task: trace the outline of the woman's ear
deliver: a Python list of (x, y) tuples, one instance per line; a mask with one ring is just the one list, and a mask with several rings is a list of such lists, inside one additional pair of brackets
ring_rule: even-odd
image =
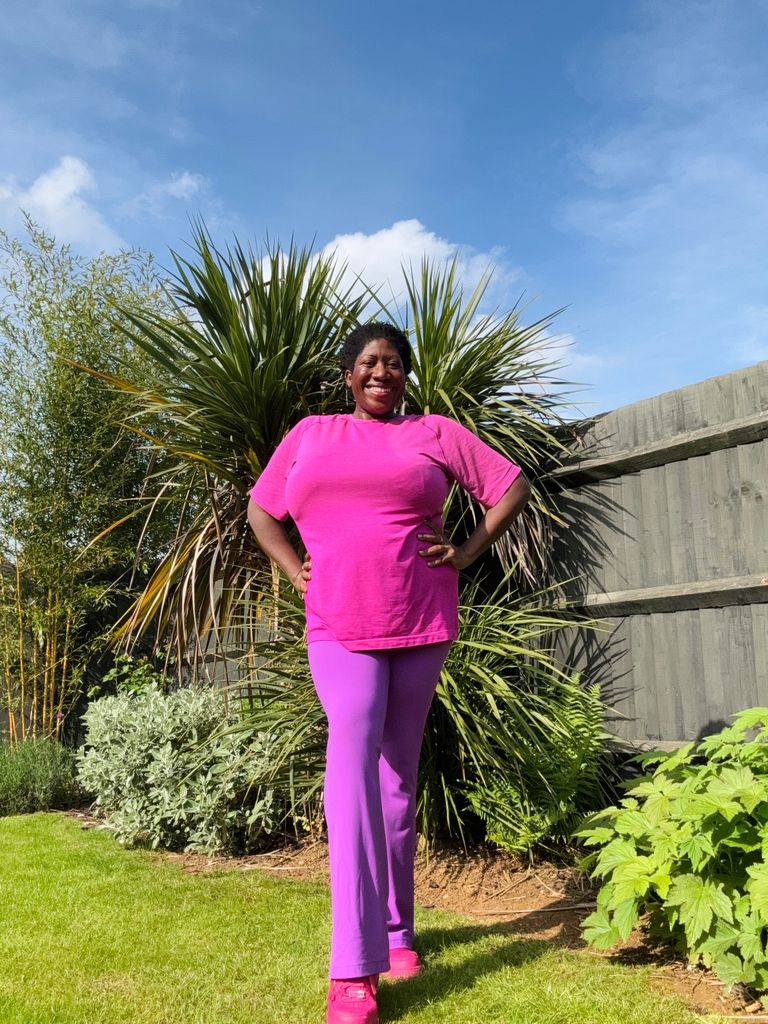
[(351, 387), (351, 383), (352, 373), (349, 369), (344, 369), (344, 380), (347, 387)]

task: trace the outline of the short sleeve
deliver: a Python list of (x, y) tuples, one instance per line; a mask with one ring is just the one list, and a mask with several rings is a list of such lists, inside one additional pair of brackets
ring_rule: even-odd
[(296, 460), (296, 455), (307, 420), (302, 420), (287, 433), (277, 447), (250, 491), (249, 496), (256, 504), (274, 518), (280, 520), (285, 520), (289, 514), (286, 505), (285, 487), (288, 474)]
[(504, 457), (482, 441), (472, 432), (458, 423), (443, 416), (432, 415), (425, 418), (434, 432), (445, 461), (445, 467), (451, 477), (476, 500), (488, 509), (496, 504), (520, 474), (520, 467)]

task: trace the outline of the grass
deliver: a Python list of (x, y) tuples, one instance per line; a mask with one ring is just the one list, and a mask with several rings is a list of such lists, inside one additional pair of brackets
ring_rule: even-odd
[[(125, 851), (105, 832), (82, 829), (76, 820), (54, 813), (2, 819), (0, 826), (0, 1019), (5, 1024), (309, 1024), (324, 1021), (325, 969), (328, 941), (328, 893), (323, 885), (275, 879), (256, 872), (222, 871), (204, 875), (185, 874), (176, 863), (145, 851)], [(437, 911), (422, 911), (416, 924), (428, 968), (420, 978), (380, 987), (381, 1021), (421, 1024), (689, 1024), (697, 1020), (677, 999), (651, 991), (646, 970), (615, 965), (543, 942), (523, 941), (504, 934), (502, 926), (479, 926)]]

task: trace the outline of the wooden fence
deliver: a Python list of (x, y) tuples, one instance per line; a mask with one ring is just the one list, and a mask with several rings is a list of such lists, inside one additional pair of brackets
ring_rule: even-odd
[(601, 632), (572, 630), (561, 642), (562, 655), (584, 672), (585, 680), (598, 680), (611, 707), (607, 728), (622, 740), (664, 747), (715, 732), (736, 712), (748, 706), (768, 704), (768, 362), (618, 409), (583, 425), (578, 459), (556, 473), (566, 527), (557, 538), (555, 560), (559, 578), (574, 578), (566, 586), (567, 601), (604, 620)]

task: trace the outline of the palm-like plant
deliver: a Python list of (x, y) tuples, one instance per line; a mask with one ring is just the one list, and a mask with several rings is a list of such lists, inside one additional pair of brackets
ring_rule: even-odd
[[(314, 700), (304, 658), (300, 610), (255, 547), (245, 520), (247, 489), (288, 429), (303, 415), (340, 409), (342, 389), (335, 354), (345, 333), (359, 321), (376, 294), (362, 286), (344, 287), (344, 268), (305, 249), (272, 247), (262, 256), (235, 245), (224, 253), (216, 250), (204, 228), (195, 229), (193, 257), (174, 256), (175, 272), (169, 287), (176, 312), (170, 316), (129, 315), (131, 338), (156, 364), (161, 385), (150, 389), (112, 378), (112, 382), (138, 396), (137, 423), (150, 412), (163, 427), (145, 438), (169, 454), (157, 476), (155, 501), (184, 498), (178, 536), (120, 629), (128, 644), (154, 624), (160, 639), (175, 644), (181, 661), (193, 654), (197, 663), (212, 644), (219, 664), (234, 664), (258, 729), (278, 737), (270, 782), (284, 793), (293, 811), (311, 804), (320, 784), (324, 735), (322, 713)], [(426, 742), (421, 805), (422, 827), (460, 832), (471, 789), (507, 771), (524, 781), (552, 736), (565, 737), (569, 728), (568, 704), (557, 694), (578, 692), (542, 648), (545, 637), (563, 621), (537, 605), (537, 598), (511, 605), (507, 570), (498, 589), (466, 586), (463, 597), (464, 631), (445, 668)], [(524, 327), (518, 309), (498, 316), (481, 314), (488, 277), (465, 297), (455, 263), (443, 268), (425, 262), (418, 273), (406, 271), (406, 307), (391, 311), (381, 306), (379, 316), (409, 325), (414, 347), (414, 372), (406, 397), (409, 411), (450, 415), (523, 467), (534, 483), (543, 466), (557, 462), (560, 390), (552, 387), (553, 361), (546, 355), (550, 316)], [(505, 565), (520, 564), (531, 582), (542, 577), (547, 560), (547, 519), (553, 514), (544, 493), (538, 493), (529, 514), (509, 545), (496, 545)], [(476, 511), (466, 497), (453, 493), (447, 519), (455, 525)]]
[[(214, 247), (204, 227), (195, 228), (193, 260), (173, 254), (175, 272), (169, 287), (175, 310), (171, 315), (136, 315), (124, 310), (132, 340), (157, 364), (161, 386), (150, 389), (113, 377), (109, 382), (137, 396), (137, 422), (149, 414), (164, 426), (153, 435), (136, 427), (138, 433), (172, 457), (164, 462), (149, 513), (158, 502), (174, 499), (183, 511), (175, 540), (120, 628), (128, 645), (154, 624), (158, 635), (176, 649), (180, 665), (192, 655), (194, 663), (228, 630), (228, 641), (242, 643), (260, 613), (251, 579), (258, 557), (245, 518), (248, 485), (253, 482), (288, 429), (304, 415), (337, 406), (341, 389), (332, 354), (357, 320), (366, 299), (341, 286), (344, 268), (308, 249), (271, 247), (265, 254), (256, 254), (237, 243), (223, 254)], [(234, 625), (240, 634), (237, 640), (230, 631)], [(244, 617), (243, 606), (254, 614)]]
[[(552, 358), (548, 332), (556, 312), (530, 325), (522, 325), (518, 307), (499, 315), (482, 311), (491, 273), (484, 274), (469, 296), (464, 293), (455, 260), (445, 268), (423, 261), (418, 272), (412, 269), (405, 271), (407, 303), (399, 313), (404, 327), (410, 324), (414, 354), (414, 369), (408, 392), (408, 407), (413, 412), (442, 414), (457, 420), (511, 460), (523, 466), (533, 483), (533, 501), (510, 533), (496, 547), (505, 570), (515, 565), (532, 586), (546, 580), (549, 548), (549, 525), (554, 509), (536, 483), (544, 467), (551, 468), (566, 450), (559, 438), (561, 422), (559, 411), (564, 399), (560, 381), (553, 378), (559, 364)], [(456, 521), (464, 511), (474, 518), (472, 503), (460, 492), (453, 492), (459, 506), (448, 519)]]

